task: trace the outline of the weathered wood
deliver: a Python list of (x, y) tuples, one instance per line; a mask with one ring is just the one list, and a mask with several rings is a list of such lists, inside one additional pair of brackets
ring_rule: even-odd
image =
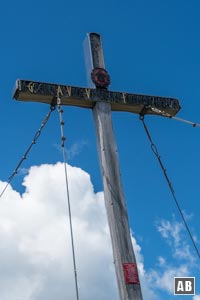
[[(130, 231), (126, 206), (120, 174), (120, 170), (116, 143), (112, 126), (111, 110), (133, 112), (139, 114), (143, 113), (156, 114), (160, 114), (159, 110), (173, 117), (181, 108), (177, 99), (124, 93), (108, 91), (107, 88), (109, 84), (105, 85), (101, 85), (102, 80), (98, 78), (94, 80), (95, 76), (92, 77), (94, 81), (99, 88), (93, 89), (54, 84), (36, 82), (23, 80), (18, 80), (14, 95), (17, 100), (40, 102), (56, 105), (56, 100), (59, 96), (61, 100), (61, 104), (92, 108), (97, 137), (97, 141), (101, 170), (103, 181), (105, 201), (112, 241), (113, 253), (119, 291), (120, 300), (142, 300), (142, 295), (137, 270), (137, 266), (131, 240)], [(91, 84), (91, 71), (95, 68), (101, 68), (105, 69), (102, 46), (100, 37), (97, 33), (92, 33), (87, 36), (88, 47), (86, 64), (90, 71), (88, 77)], [(148, 107), (154, 107), (153, 111)]]
[[(125, 111), (133, 113), (140, 114), (143, 110), (144, 106), (147, 107), (144, 114), (159, 114), (159, 110), (171, 116), (177, 115), (176, 114), (180, 109), (179, 101), (177, 99), (164, 97), (152, 96), (133, 94), (121, 92), (110, 91), (103, 89), (96, 89), (54, 84), (23, 80), (17, 80), (14, 94), (14, 98), (18, 100), (40, 102), (45, 103), (52, 104), (55, 99), (55, 96), (60, 96), (62, 105), (68, 105), (77, 106), (85, 108), (93, 108), (96, 102), (105, 102), (110, 103), (112, 111)], [(152, 110), (151, 107), (158, 109), (158, 112)]]
[[(126, 284), (124, 275), (123, 264), (128, 263), (133, 263), (136, 267), (136, 261), (132, 245), (126, 205), (121, 179), (119, 163), (116, 143), (112, 125), (111, 114), (111, 104), (103, 102), (97, 102), (93, 109), (93, 116), (96, 129), (98, 150), (104, 189), (104, 194), (105, 202), (112, 242), (114, 260), (119, 291), (119, 296), (120, 300), (141, 300), (142, 298), (141, 288), (139, 283)], [(93, 68), (98, 67), (104, 68), (103, 56), (100, 36), (96, 34), (89, 34), (88, 37), (91, 48)]]

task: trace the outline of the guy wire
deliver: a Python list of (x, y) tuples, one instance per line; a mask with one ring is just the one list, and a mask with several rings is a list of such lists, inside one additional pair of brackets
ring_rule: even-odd
[(159, 153), (155, 144), (154, 144), (151, 136), (147, 126), (144, 120), (144, 115), (140, 115), (140, 117), (139, 117), (142, 122), (146, 133), (151, 145), (151, 148), (157, 159), (159, 163), (165, 178), (167, 182), (173, 198), (178, 210), (184, 224), (195, 250), (197, 254), (198, 258), (200, 258), (200, 253), (197, 246), (195, 241), (193, 237), (189, 227), (181, 209), (178, 201), (172, 184), (170, 180), (165, 167), (161, 159), (161, 157)]
[(45, 117), (41, 124), (39, 129), (36, 132), (33, 138), (31, 143), (28, 147), (18, 164), (9, 178), (7, 183), (3, 189), (0, 194), (0, 198), (1, 198), (11, 182), (17, 173), (23, 162), (27, 157), (33, 146), (34, 145), (35, 145), (42, 132), (43, 129), (47, 123), (52, 113), (55, 109), (55, 106), (51, 105), (50, 107), (50, 111), (48, 113)]
[(61, 139), (61, 145), (63, 156), (64, 167), (65, 173), (65, 179), (67, 196), (67, 200), (69, 217), (69, 221), (71, 238), (71, 243), (73, 260), (74, 274), (75, 285), (76, 295), (76, 299), (79, 300), (78, 278), (77, 274), (76, 259), (74, 242), (73, 227), (72, 221), (71, 206), (69, 188), (68, 176), (67, 167), (67, 161), (65, 145), (65, 141), (66, 139), (64, 135), (64, 122), (62, 117), (63, 111), (61, 105), (61, 100), (58, 96), (57, 99), (57, 105), (59, 116), (60, 121)]

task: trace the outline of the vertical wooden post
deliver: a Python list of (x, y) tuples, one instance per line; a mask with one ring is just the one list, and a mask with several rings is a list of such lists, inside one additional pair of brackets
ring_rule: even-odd
[[(129, 266), (130, 263), (135, 268), (136, 276), (137, 278), (137, 268), (136, 261), (132, 245), (126, 205), (121, 179), (119, 163), (116, 143), (112, 125), (111, 112), (111, 107), (109, 103), (103, 102), (97, 102), (93, 110), (93, 116), (96, 129), (98, 151), (103, 181), (105, 202), (112, 243), (115, 268), (116, 272), (120, 300), (142, 300), (141, 288), (139, 282), (130, 283), (124, 274), (125, 266)], [(87, 37), (87, 42), (89, 42), (89, 47), (88, 49), (90, 58), (90, 62), (87, 55), (86, 65), (90, 64), (90, 72), (95, 68), (105, 68), (100, 35), (91, 32)]]

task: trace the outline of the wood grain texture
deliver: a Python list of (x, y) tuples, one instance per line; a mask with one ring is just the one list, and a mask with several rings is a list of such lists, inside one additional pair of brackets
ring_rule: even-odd
[(116, 271), (120, 300), (141, 300), (142, 297), (140, 284), (126, 284), (125, 282), (123, 270), (123, 263), (135, 263), (136, 261), (132, 245), (126, 205), (121, 179), (117, 148), (112, 126), (111, 113), (110, 105), (106, 103), (97, 103), (93, 110), (93, 114), (96, 130), (98, 151), (103, 181), (105, 202), (111, 237), (115, 267)]
[[(103, 180), (105, 204), (106, 208), (112, 243), (115, 268), (116, 272), (120, 300), (142, 300), (141, 288), (140, 284), (126, 284), (125, 281), (123, 269), (123, 263), (136, 263), (135, 257), (131, 240), (126, 204), (121, 180), (119, 162), (116, 143), (112, 124), (111, 113), (111, 104), (103, 102), (97, 102), (93, 109), (93, 116), (96, 130), (98, 151), (101, 170)], [(91, 50), (92, 54), (94, 49), (95, 53), (92, 57), (93, 61), (93, 67), (105, 67), (104, 65), (103, 54), (100, 37), (99, 35), (91, 34), (90, 36)]]

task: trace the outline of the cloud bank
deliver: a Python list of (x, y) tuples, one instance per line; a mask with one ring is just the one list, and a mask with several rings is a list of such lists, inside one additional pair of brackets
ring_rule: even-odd
[[(6, 300), (36, 300), (75, 299), (73, 268), (66, 193), (63, 163), (58, 163), (54, 165), (45, 165), (32, 167), (23, 182), (26, 191), (22, 196), (10, 187), (1, 199), (0, 206), (0, 259), (1, 263), (0, 280), (0, 298)], [(103, 192), (94, 193), (89, 175), (79, 168), (68, 166), (71, 205), (73, 217), (74, 234), (80, 295), (83, 300), (94, 299), (105, 300), (113, 297), (117, 299), (117, 293), (109, 234), (104, 206)], [(0, 188), (4, 188), (4, 183), (0, 182)]]
[[(54, 165), (47, 164), (31, 167), (23, 182), (25, 192), (21, 195), (10, 186), (0, 200), (0, 299), (7, 300), (58, 300), (75, 299), (75, 291), (71, 244), (64, 170), (64, 165), (58, 162)], [(79, 288), (80, 300), (102, 300), (119, 299), (118, 294), (114, 269), (111, 244), (102, 192), (95, 193), (89, 174), (78, 168), (67, 165), (72, 216)], [(175, 276), (181, 276), (188, 275), (188, 266), (184, 263), (176, 267), (167, 263), (165, 257), (158, 256), (159, 268), (146, 271), (140, 247), (132, 235), (132, 240), (138, 264), (144, 300), (154, 300), (159, 299), (159, 291), (164, 291), (171, 295), (173, 286), (171, 279)], [(175, 222), (173, 224), (165, 220), (161, 220), (157, 227), (162, 237), (169, 243), (174, 244), (174, 255), (178, 256), (182, 247), (180, 236), (182, 231), (181, 225)], [(182, 255), (182, 259), (189, 259), (190, 254), (187, 246), (188, 252)], [(0, 190), (4, 189), (5, 183), (0, 181)], [(197, 294), (193, 300), (200, 299)], [(190, 265), (194, 264), (191, 258)]]

